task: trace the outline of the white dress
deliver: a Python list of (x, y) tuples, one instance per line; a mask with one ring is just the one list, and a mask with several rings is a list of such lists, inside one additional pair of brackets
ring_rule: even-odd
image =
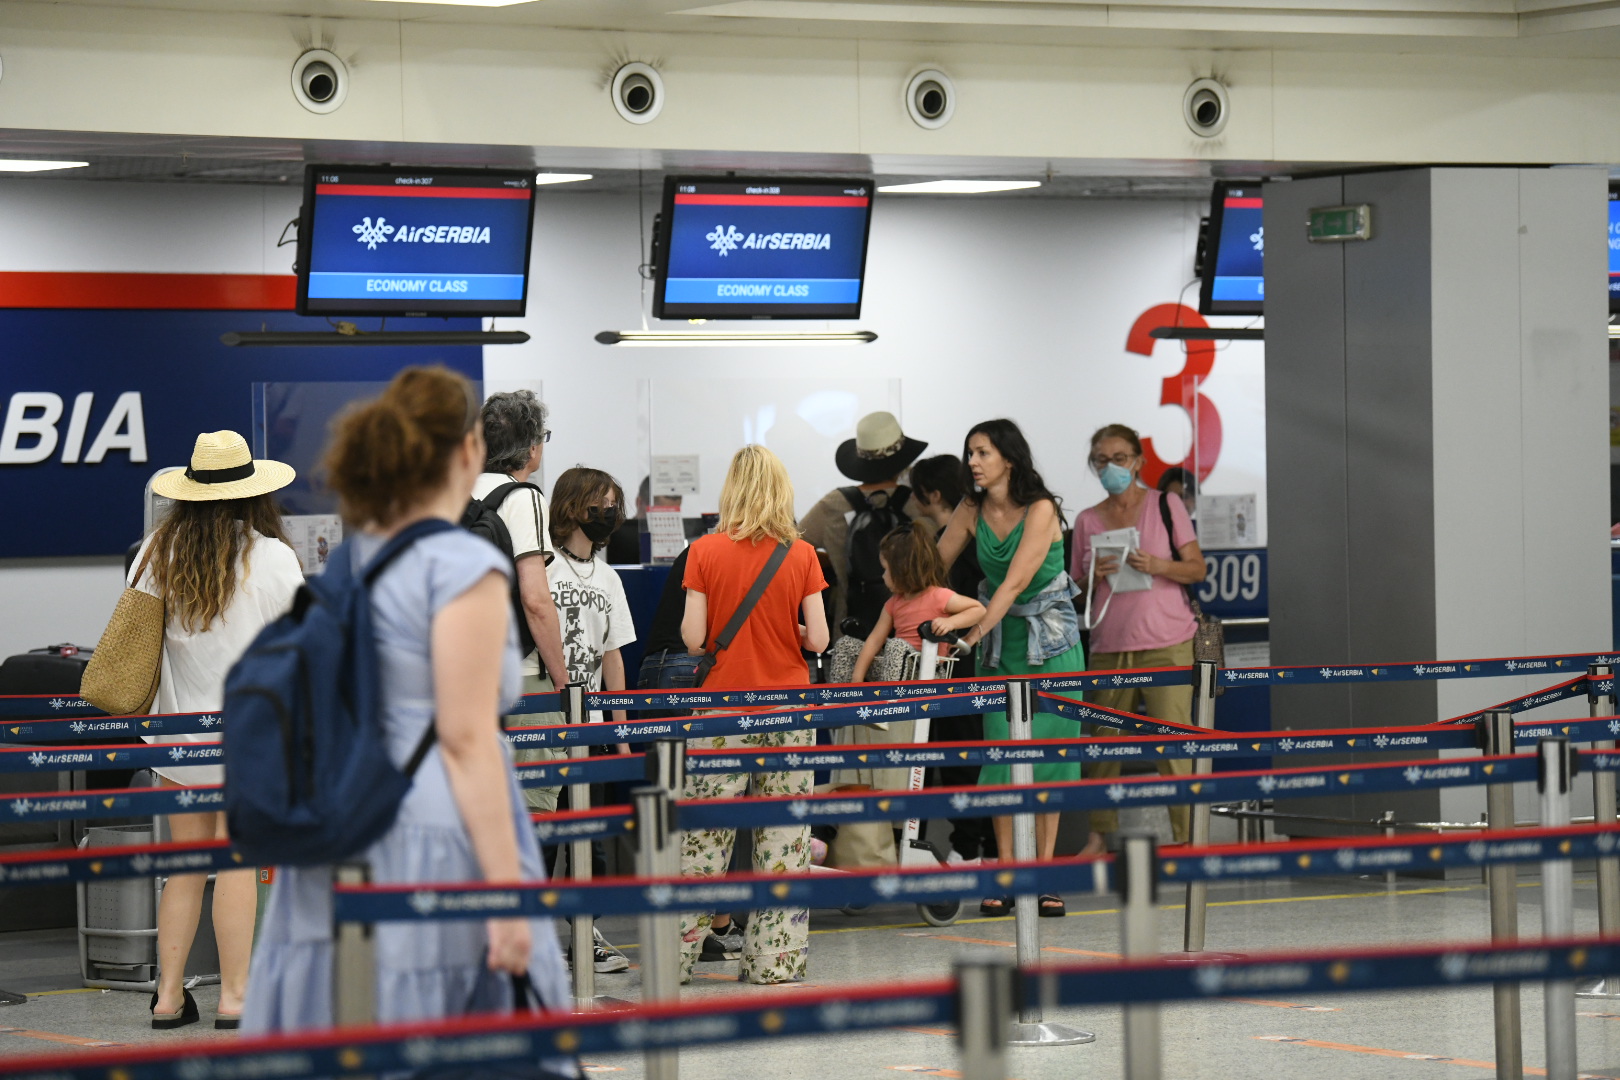
[[(172, 610), (168, 612), (158, 691), (153, 713), (218, 713), (223, 707), (224, 683), (228, 672), (262, 629), (287, 611), (303, 578), (296, 554), (284, 543), (253, 531), (237, 567), (235, 595), (220, 616), (204, 630), (186, 631)], [(153, 769), (163, 778), (184, 786), (223, 784), (224, 766), (212, 764), (191, 766), (166, 766)], [(219, 733), (142, 736), (149, 743), (219, 743)], [(149, 568), (134, 587), (158, 596)], [(141, 566), (151, 540), (149, 536), (132, 566), (132, 573)]]

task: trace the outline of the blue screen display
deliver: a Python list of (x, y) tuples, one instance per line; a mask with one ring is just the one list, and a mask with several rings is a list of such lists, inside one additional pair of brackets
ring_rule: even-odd
[(1610, 190), (1609, 194), (1608, 213), (1608, 267), (1609, 271), (1608, 284), (1611, 309), (1620, 309), (1620, 192)]
[(453, 174), (412, 172), (344, 171), (314, 167), (306, 187), (306, 215), (300, 235), (300, 310), (306, 313), (335, 314), (437, 313), (448, 314), (520, 315), (525, 305), (533, 187), (530, 173)]
[(1249, 188), (1232, 187), (1225, 189), (1214, 261), (1213, 280), (1209, 295), (1214, 304), (1242, 304), (1245, 310), (1257, 310), (1264, 299), (1263, 256), (1264, 249), (1263, 208), (1260, 187)]
[(672, 178), (666, 191), (666, 238), (655, 315), (672, 318), (777, 317), (852, 318), (859, 316), (871, 196), (869, 182), (696, 180)]

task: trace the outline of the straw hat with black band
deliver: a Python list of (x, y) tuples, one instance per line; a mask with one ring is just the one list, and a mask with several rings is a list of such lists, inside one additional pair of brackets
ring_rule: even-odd
[(855, 438), (846, 441), (836, 450), (835, 464), (843, 475), (862, 484), (882, 482), (896, 477), (919, 457), (929, 444), (908, 437), (904, 434), (897, 418), (886, 410), (866, 415), (857, 422)]
[(178, 501), (217, 501), (249, 498), (275, 491), (290, 484), (297, 474), (291, 466), (274, 460), (254, 460), (244, 438), (234, 431), (223, 430), (198, 435), (188, 468), (160, 474), (152, 483), (153, 493)]

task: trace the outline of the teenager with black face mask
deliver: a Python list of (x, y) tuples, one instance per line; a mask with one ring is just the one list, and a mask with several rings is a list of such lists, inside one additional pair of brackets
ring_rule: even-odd
[[(620, 485), (607, 472), (578, 466), (565, 471), (552, 486), (548, 532), (559, 554), (549, 568), (550, 589), (559, 615), (564, 658), (570, 683), (583, 686), (586, 691), (622, 691), (627, 688), (621, 647), (636, 640), (630, 610), (620, 577), (605, 559), (604, 548), (622, 520), (624, 497)], [(595, 931), (595, 971), (609, 973), (629, 970), (629, 960)], [(626, 713), (618, 709), (612, 714), (615, 723), (625, 723)], [(593, 710), (588, 720), (601, 723), (603, 714)], [(628, 754), (629, 746), (621, 744), (617, 749)]]

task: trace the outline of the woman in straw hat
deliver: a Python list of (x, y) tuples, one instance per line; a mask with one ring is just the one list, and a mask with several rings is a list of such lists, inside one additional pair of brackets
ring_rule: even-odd
[[(222, 708), (226, 673), (265, 625), (284, 614), (303, 580), (298, 560), (284, 535), (271, 493), (293, 481), (294, 469), (277, 461), (254, 460), (242, 436), (229, 430), (198, 435), (189, 468), (159, 475), (152, 489), (175, 503), (137, 555), (134, 587), (164, 599), (166, 625), (155, 713), (217, 712)], [(162, 893), (158, 913), (158, 989), (151, 1002), (153, 1028), (178, 1028), (200, 1019), (196, 1002), (183, 985), (187, 959), (199, 922), (206, 884), (205, 874), (170, 876)], [(215, 1027), (238, 1027), (246, 987), (256, 910), (254, 870), (219, 871), (215, 883), (213, 922), (220, 960), (221, 987)], [(223, 811), (169, 815), (169, 831), (174, 842), (198, 842), (227, 838)], [(157, 767), (162, 787), (223, 784), (223, 765)], [(179, 734), (145, 738), (175, 744), (219, 742), (219, 734)], [(183, 744), (171, 756), (184, 761)]]

